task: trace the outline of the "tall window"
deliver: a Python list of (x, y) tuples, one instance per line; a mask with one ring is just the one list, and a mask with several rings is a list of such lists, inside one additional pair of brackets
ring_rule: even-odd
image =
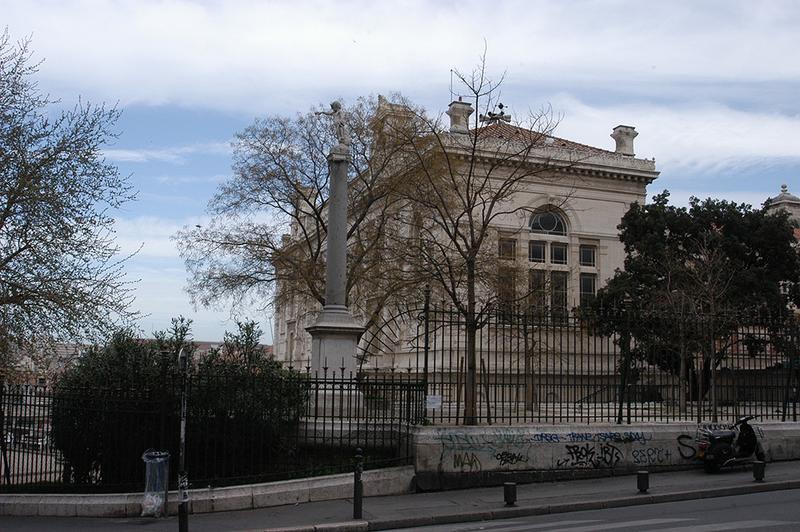
[(512, 260), (516, 258), (516, 240), (508, 238), (499, 238), (499, 245), (498, 254), (501, 259), (512, 259)]
[(596, 267), (596, 246), (592, 245), (581, 245), (579, 251), (579, 261), (581, 266), (585, 266)]
[(589, 305), (596, 295), (596, 289), (597, 275), (592, 273), (580, 273), (579, 284), (580, 305), (585, 306)]
[(551, 314), (554, 321), (559, 321), (565, 319), (567, 315), (567, 300), (568, 278), (568, 272), (564, 271), (551, 271), (550, 277), (551, 287)]
[(567, 256), (567, 243), (554, 242), (550, 244), (551, 260), (552, 264), (556, 264), (565, 265), (568, 263)]
[(546, 242), (542, 241), (535, 241), (531, 240), (533, 241), (529, 241), (529, 262), (543, 263), (546, 261), (545, 256)]
[(567, 267), (570, 261), (567, 234), (567, 220), (555, 207), (545, 206), (532, 214), (529, 221), (529, 229), (532, 234), (529, 243), (529, 262), (540, 264), (531, 269), (529, 280), (530, 305), (534, 313), (541, 315), (549, 314), (555, 322), (566, 318), (568, 305), (568, 289), (570, 272)]
[(514, 269), (506, 267), (501, 267), (498, 272), (497, 286), (496, 290), (497, 298), (497, 305), (501, 318), (512, 315), (514, 309), (516, 297), (516, 277)]
[(541, 269), (529, 269), (528, 290), (529, 293), (528, 300), (531, 312), (537, 316), (542, 316), (546, 315), (547, 301), (546, 271)]

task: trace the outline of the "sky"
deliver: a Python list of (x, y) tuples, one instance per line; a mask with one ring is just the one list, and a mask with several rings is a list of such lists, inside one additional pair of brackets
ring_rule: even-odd
[(95, 103), (106, 102), (122, 109), (117, 138), (104, 153), (139, 191), (137, 200), (116, 213), (118, 241), (123, 252), (139, 250), (126, 266), (128, 279), (138, 279), (135, 306), (144, 316), (138, 325), (145, 335), (167, 327), (178, 314), (193, 319), (195, 339), (214, 341), (235, 328), (233, 319), (255, 319), (266, 333), (262, 340), (270, 343), (270, 313), (252, 309), (234, 317), (227, 308), (195, 308), (185, 292), (186, 273), (172, 237), (180, 228), (207, 222), (206, 205), (218, 186), (231, 176), (231, 139), (257, 117), (272, 115), (292, 116), (338, 97), (349, 102), (360, 96), (400, 92), (435, 115), (444, 111), (450, 101), (450, 70), (471, 71), (485, 50), (488, 70), (496, 79), (505, 73), (501, 101), (518, 117), (549, 104), (562, 118), (555, 135), (612, 150), (611, 129), (620, 123), (637, 127), (636, 157), (654, 158), (661, 177), (647, 189), (650, 195), (669, 188), (673, 203), (684, 205), (690, 196), (723, 198), (758, 206), (785, 183), (796, 195), (800, 188), (800, 2), (792, 1), (520, 1), (256, 1), (196, 2), (174, 0), (96, 1), (38, 1), (0, 0), (0, 29), (6, 26), (13, 40), (30, 37), (35, 60), (43, 60), (37, 79), (40, 88), (69, 108), (80, 98)]

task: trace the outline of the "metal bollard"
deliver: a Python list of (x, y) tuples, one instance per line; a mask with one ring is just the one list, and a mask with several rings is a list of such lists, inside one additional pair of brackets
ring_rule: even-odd
[(649, 486), (649, 472), (643, 470), (641, 471), (637, 471), (637, 487), (640, 493), (647, 493)]
[(757, 460), (753, 462), (753, 473), (754, 481), (759, 482), (763, 482), (765, 474), (765, 465), (766, 465), (764, 461)]
[(363, 483), (361, 478), (363, 470), (363, 453), (361, 449), (357, 447), (355, 458), (354, 481), (353, 512), (353, 519), (362, 519), (363, 511)]
[(510, 507), (515, 506), (517, 495), (517, 484), (514, 482), (505, 482), (503, 486), (504, 486), (504, 496), (505, 506)]

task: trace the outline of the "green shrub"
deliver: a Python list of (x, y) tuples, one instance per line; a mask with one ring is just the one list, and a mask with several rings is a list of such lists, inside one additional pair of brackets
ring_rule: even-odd
[[(64, 482), (110, 486), (139, 485), (143, 479), (142, 453), (149, 448), (169, 451), (172, 457), (171, 476), (173, 481), (177, 472), (181, 378), (177, 365), (177, 352), (182, 344), (192, 359), (195, 347), (188, 339), (190, 321), (174, 320), (171, 331), (157, 333), (154, 341), (137, 340), (130, 331), (118, 332), (105, 345), (92, 348), (56, 383), (52, 408), (52, 437), (64, 460)], [(295, 452), (296, 431), (305, 406), (307, 394), (304, 379), (269, 358), (258, 342), (261, 332), (254, 323), (239, 324), (238, 334), (227, 334), (222, 348), (189, 365), (186, 465), (191, 478), (208, 482), (217, 479), (267, 474), (286, 466)]]

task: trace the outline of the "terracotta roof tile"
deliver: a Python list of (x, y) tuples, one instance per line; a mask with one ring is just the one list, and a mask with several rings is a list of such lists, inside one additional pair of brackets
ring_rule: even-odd
[(527, 138), (543, 146), (552, 146), (579, 151), (592, 154), (613, 155), (619, 155), (616, 152), (595, 147), (554, 136), (547, 135), (516, 126), (504, 123), (497, 123), (479, 128), (479, 135), (494, 136), (501, 138), (511, 139), (517, 137), (524, 139)]

